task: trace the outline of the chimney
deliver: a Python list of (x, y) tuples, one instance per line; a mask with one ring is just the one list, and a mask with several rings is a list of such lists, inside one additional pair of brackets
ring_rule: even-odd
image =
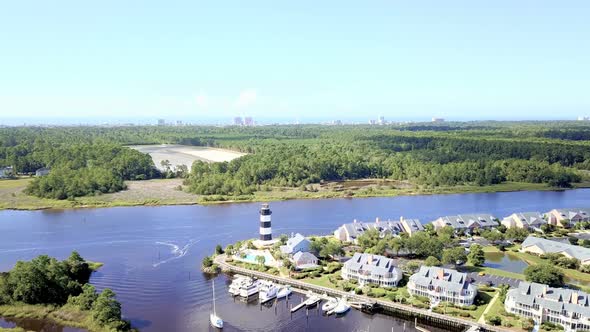
[(379, 221), (379, 217), (377, 217), (375, 222), (378, 224), (380, 220)]
[(574, 304), (578, 304), (578, 293), (576, 292), (575, 291), (572, 295), (572, 303)]
[(546, 284), (543, 288), (543, 297), (547, 294), (547, 290), (548, 286)]
[(357, 223), (357, 219), (355, 219), (354, 218), (353, 223)]
[(400, 216), (400, 222), (403, 222), (404, 219), (403, 216)]
[(368, 264), (372, 264), (373, 259), (373, 255), (371, 253), (368, 257)]
[(444, 270), (442, 269), (438, 269), (437, 274), (437, 279), (442, 280), (444, 280)]

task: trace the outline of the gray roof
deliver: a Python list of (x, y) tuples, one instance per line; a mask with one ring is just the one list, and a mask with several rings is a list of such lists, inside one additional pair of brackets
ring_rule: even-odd
[(351, 259), (344, 263), (344, 268), (359, 271), (359, 270), (368, 271), (371, 275), (380, 276), (384, 276), (389, 273), (392, 273), (394, 279), (401, 280), (403, 274), (401, 270), (394, 265), (394, 260), (383, 256), (363, 253), (355, 253)]
[(440, 217), (437, 221), (442, 220), (444, 226), (450, 226), (456, 229), (462, 229), (471, 228), (475, 226), (482, 227), (494, 227), (498, 226), (498, 223), (493, 215), (489, 214), (477, 213), (479, 214), (466, 214)]
[(546, 253), (561, 253), (563, 252), (582, 261), (590, 259), (590, 249), (583, 247), (570, 244), (536, 237), (532, 236), (528, 236), (522, 244), (523, 251), (530, 246), (537, 246)]
[(571, 313), (577, 313), (586, 318), (590, 318), (590, 303), (588, 298), (588, 294), (582, 291), (562, 288), (553, 288), (543, 284), (521, 281), (518, 288), (509, 290), (507, 294), (507, 298), (511, 298), (517, 303), (531, 305), (538, 304), (540, 307), (559, 312), (565, 310)]
[(308, 252), (305, 252), (299, 251), (294, 255), (293, 256), (293, 260), (296, 261), (297, 261), (302, 258), (307, 259), (305, 260), (313, 259), (317, 260), (317, 257), (314, 255)]
[(531, 226), (537, 225), (540, 224), (544, 224), (547, 222), (543, 219), (543, 215), (539, 212), (523, 212), (519, 213), (515, 213), (505, 218), (505, 219), (512, 218), (515, 216), (519, 219), (525, 224)]
[(476, 286), (470, 283), (469, 279), (466, 273), (459, 272), (452, 269), (446, 269), (438, 267), (433, 267), (421, 266), (420, 270), (410, 277), (410, 281), (413, 281), (416, 285), (420, 285), (424, 287), (427, 287), (431, 285), (435, 287), (439, 287), (447, 291), (459, 292), (464, 289), (476, 292), (477, 290)]
[(425, 229), (424, 228), (421, 222), (417, 219), (402, 219), (402, 224), (406, 223), (404, 224), (408, 225), (411, 229), (412, 230), (405, 229), (406, 233), (407, 232), (413, 231), (412, 232), (422, 231)]
[(309, 240), (299, 233), (297, 233), (292, 237), (288, 239), (285, 245), (280, 246), (281, 253), (282, 252), (288, 254), (292, 253), (294, 247), (298, 245), (302, 242), (307, 241), (305, 242), (310, 242)]
[(567, 219), (571, 219), (577, 215), (579, 215), (583, 218), (585, 218), (585, 219), (590, 217), (590, 209), (588, 208), (572, 208), (570, 209), (555, 209), (562, 217)]
[(378, 230), (381, 235), (390, 234), (398, 234), (404, 231), (403, 227), (399, 221), (381, 221), (377, 222), (368, 223), (362, 222), (355, 222), (342, 225), (346, 230), (350, 237), (354, 239), (361, 235), (368, 230), (373, 229)]

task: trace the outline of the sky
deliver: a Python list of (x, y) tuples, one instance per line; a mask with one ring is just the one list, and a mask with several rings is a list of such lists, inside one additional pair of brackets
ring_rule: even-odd
[(436, 117), (459, 120), (496, 119), (572, 119), (590, 112), (590, 1), (499, 0), (489, 1), (254, 1), (59, 1), (5, 1), (0, 6), (0, 123), (52, 121), (154, 121), (159, 118), (197, 122), (228, 121), (235, 116), (249, 115), (262, 122), (278, 120), (307, 122), (330, 119), (365, 121), (382, 115), (389, 120), (424, 120)]

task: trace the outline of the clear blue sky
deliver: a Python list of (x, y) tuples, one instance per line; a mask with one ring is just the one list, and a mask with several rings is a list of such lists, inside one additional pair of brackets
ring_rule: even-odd
[(0, 123), (9, 119), (61, 118), (140, 119), (228, 119), (236, 115), (252, 115), (260, 119), (374, 118), (382, 114), (388, 119), (428, 119), (434, 115), (454, 119), (523, 119), (572, 118), (590, 113), (590, 1), (532, 1), (519, 0), (471, 1), (290, 1), (177, 1), (39, 1), (5, 1), (0, 7)]

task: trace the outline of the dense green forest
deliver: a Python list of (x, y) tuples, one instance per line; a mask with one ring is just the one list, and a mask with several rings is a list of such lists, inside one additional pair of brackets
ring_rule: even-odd
[(424, 187), (451, 186), (467, 184), (486, 185), (507, 182), (545, 183), (550, 186), (566, 187), (585, 178), (590, 166), (590, 125), (586, 122), (491, 122), (442, 123), (424, 123), (377, 126), (360, 125), (342, 126), (305, 125), (244, 127), (182, 126), (102, 127), (0, 128), (0, 166), (14, 166), (17, 173), (27, 173), (44, 166), (52, 167), (51, 175), (35, 179), (27, 190), (35, 196), (61, 199), (117, 191), (125, 188), (124, 180), (148, 179), (161, 176), (148, 156), (123, 146), (133, 144), (171, 143), (229, 148), (250, 154), (226, 163), (194, 162), (185, 183), (190, 192), (207, 195), (246, 195), (273, 186), (298, 187), (323, 181), (347, 180), (368, 178), (402, 180)]
[(39, 256), (30, 261), (18, 261), (11, 271), (0, 274), (0, 305), (22, 304), (41, 305), (53, 305), (62, 306), (67, 304), (74, 307), (78, 310), (89, 312), (96, 324), (114, 331), (127, 331), (131, 330), (129, 323), (121, 319), (121, 305), (115, 298), (114, 292), (109, 289), (105, 289), (101, 293), (97, 293), (94, 287), (88, 283), (90, 275), (92, 271), (84, 259), (75, 251), (66, 260), (60, 261), (45, 255)]

